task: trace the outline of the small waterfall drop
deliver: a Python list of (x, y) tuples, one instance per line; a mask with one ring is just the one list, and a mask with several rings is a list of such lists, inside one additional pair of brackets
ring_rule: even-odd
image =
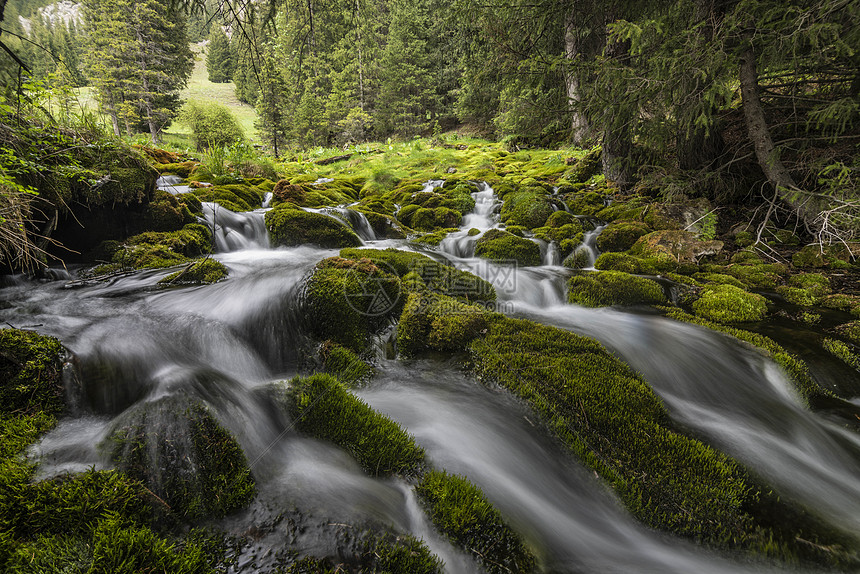
[(269, 245), (268, 233), (265, 223), (265, 210), (259, 210), (236, 213), (213, 202), (203, 202), (202, 207), (205, 223), (210, 230), (214, 230), (213, 234), (217, 251), (222, 252), (227, 252), (251, 249), (267, 249)]
[(174, 175), (161, 175), (156, 181), (156, 185), (157, 189), (165, 191), (174, 195), (182, 194), (190, 191), (190, 186), (184, 185), (180, 185), (183, 180), (182, 177)]
[(366, 216), (362, 213), (346, 206), (340, 206), (336, 207), (310, 208), (301, 208), (308, 212), (320, 214), (330, 217), (345, 225), (354, 231), (362, 241), (376, 241), (377, 237)]
[[(475, 207), (473, 211), (463, 216), (460, 231), (449, 234), (440, 244), (440, 252), (459, 258), (470, 258), (474, 256), (476, 242), (485, 231), (500, 226), (496, 212), (501, 203), (490, 185), (485, 182), (477, 183), (478, 191), (470, 194), (475, 201)], [(472, 229), (479, 230), (478, 234), (470, 234)]]

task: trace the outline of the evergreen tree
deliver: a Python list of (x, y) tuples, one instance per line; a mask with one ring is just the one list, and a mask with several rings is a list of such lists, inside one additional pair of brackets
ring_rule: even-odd
[(230, 42), (221, 25), (215, 24), (212, 27), (209, 37), (206, 60), (209, 81), (216, 83), (231, 82), (236, 68), (235, 57), (230, 46)]
[(170, 0), (86, 0), (85, 5), (90, 34), (87, 62), (101, 105), (111, 117), (117, 134), (121, 122), (129, 134), (142, 128), (148, 131), (153, 142), (159, 141), (161, 132), (175, 116), (180, 106), (179, 91), (186, 84), (193, 65), (193, 58), (188, 45), (184, 20), (179, 13), (172, 11)]

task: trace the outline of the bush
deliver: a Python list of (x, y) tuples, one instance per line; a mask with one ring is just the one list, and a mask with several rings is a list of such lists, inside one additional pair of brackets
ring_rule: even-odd
[(223, 147), (245, 139), (244, 132), (236, 119), (228, 108), (213, 102), (200, 102), (193, 100), (189, 100), (182, 109), (177, 120), (191, 129), (193, 138), (198, 151), (214, 147)]

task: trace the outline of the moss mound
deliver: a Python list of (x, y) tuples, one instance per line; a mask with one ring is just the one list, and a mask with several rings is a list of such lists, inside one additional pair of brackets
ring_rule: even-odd
[(388, 266), (402, 278), (414, 273), (420, 281), (422, 290), (423, 289), (472, 302), (491, 302), (496, 300), (496, 291), (490, 283), (472, 274), (438, 262), (424, 255), (389, 248), (385, 250), (361, 249), (343, 249), (340, 253), (341, 257), (357, 260), (365, 258), (378, 264)]
[(408, 535), (374, 534), (365, 534), (354, 546), (356, 550), (354, 557), (339, 555), (336, 562), (326, 558), (307, 557), (297, 561), (285, 570), (285, 574), (335, 574), (339, 572), (364, 572), (424, 574), (440, 574), (444, 571), (442, 562), (430, 552), (424, 542)]
[(722, 323), (732, 323), (758, 321), (764, 318), (767, 313), (766, 299), (761, 295), (750, 293), (732, 285), (725, 284), (721, 285), (708, 286), (704, 291), (699, 299), (693, 303), (692, 307), (695, 314), (707, 320)]
[(851, 250), (843, 244), (835, 244), (823, 246), (819, 244), (813, 244), (805, 246), (799, 251), (792, 256), (792, 263), (795, 267), (802, 268), (822, 268), (843, 269), (849, 267), (853, 257), (852, 251), (860, 251), (856, 243)]
[(690, 263), (694, 264), (704, 257), (715, 255), (721, 252), (724, 242), (714, 240), (706, 241), (700, 240), (691, 232), (679, 230), (661, 230), (645, 234), (636, 240), (635, 244), (631, 247), (630, 252), (635, 255), (665, 260), (677, 263)]
[(425, 475), (415, 490), (435, 526), (469, 554), (476, 556), (490, 574), (500, 574), (513, 572), (524, 573), (534, 572), (536, 568), (536, 558), (506, 523), (500, 513), (487, 500), (481, 491), (464, 477), (448, 474), (443, 471), (432, 471)]
[(841, 341), (830, 338), (825, 338), (822, 343), (825, 350), (856, 370), (860, 371), (860, 355), (852, 346)]
[(507, 225), (520, 226), (530, 229), (544, 226), (547, 220), (554, 212), (552, 205), (544, 191), (521, 191), (507, 194), (504, 198), (504, 202), (501, 211), (501, 221)]
[(487, 230), (478, 240), (475, 247), (475, 255), (499, 263), (513, 263), (523, 266), (537, 266), (541, 264), (541, 256), (540, 247), (534, 242), (528, 239), (522, 238), (502, 230), (496, 229)]
[(311, 335), (321, 340), (329, 340), (360, 353), (369, 340), (370, 335), (386, 325), (390, 317), (399, 312), (403, 304), (399, 277), (388, 273), (368, 259), (353, 260), (336, 257), (321, 261), (314, 269), (306, 287), (303, 299), (307, 327)]
[(344, 247), (361, 245), (361, 240), (352, 230), (336, 219), (325, 215), (303, 211), (291, 204), (280, 204), (265, 214), (266, 225), (273, 244), (280, 246), (294, 246), (309, 243), (328, 248)]
[(455, 299), (434, 293), (411, 293), (403, 309), (398, 326), (397, 337), (397, 351), (406, 357), (425, 350), (448, 351), (463, 351), (474, 338), (479, 336), (487, 327), (489, 314), (484, 308), (463, 303)]
[(568, 281), (568, 302), (588, 307), (600, 307), (614, 305), (626, 305), (645, 304), (652, 305), (665, 303), (666, 298), (662, 288), (655, 281), (618, 271), (603, 271), (594, 273), (586, 273), (574, 276)]
[(852, 321), (838, 326), (834, 329), (836, 333), (846, 338), (856, 344), (860, 344), (860, 321)]
[(62, 358), (66, 351), (57, 339), (38, 335), (34, 332), (16, 329), (0, 329), (0, 375), (3, 379), (0, 383), (0, 412), (8, 415), (21, 414), (32, 415), (38, 413), (58, 414), (63, 408), (64, 388), (62, 378)]
[(831, 293), (830, 281), (827, 277), (817, 273), (802, 273), (790, 276), (787, 285), (777, 287), (776, 291), (781, 295), (790, 303), (802, 306), (813, 306), (819, 304), (823, 297)]
[(641, 237), (652, 231), (646, 224), (636, 221), (617, 221), (607, 225), (596, 239), (596, 246), (601, 252), (620, 251), (625, 251), (631, 248), (637, 241)]
[(383, 476), (393, 474), (414, 475), (424, 462), (424, 452), (402, 428), (389, 418), (376, 412), (365, 403), (350, 393), (335, 379), (328, 375), (314, 375), (310, 377), (292, 379), (286, 392), (291, 415), (297, 429), (315, 437), (331, 441), (348, 451), (369, 474)]
[(194, 285), (213, 284), (227, 277), (228, 275), (228, 270), (222, 263), (214, 259), (208, 258), (204, 258), (193, 263), (182, 270), (171, 274), (159, 281), (159, 284), (166, 285)]
[(175, 231), (181, 229), (185, 224), (197, 222), (196, 218), (186, 204), (179, 201), (177, 197), (161, 190), (157, 190), (153, 200), (147, 206), (144, 215), (146, 229), (150, 231)]
[(651, 261), (633, 256), (626, 253), (608, 252), (600, 255), (596, 260), (594, 265), (596, 269), (604, 271), (618, 271), (631, 274), (657, 274), (657, 268)]
[(319, 354), (326, 372), (331, 374), (348, 387), (354, 386), (369, 379), (373, 374), (374, 370), (372, 366), (363, 360), (351, 350), (331, 341), (326, 341), (320, 347)]
[(247, 504), (255, 496), (255, 483), (243, 452), (234, 437), (220, 425), (206, 406), (181, 397), (170, 397), (140, 405), (122, 417), (108, 440), (112, 460), (122, 471), (142, 482), (181, 516), (190, 518), (222, 516)]
[(121, 243), (103, 243), (103, 248), (111, 257), (111, 263), (93, 269), (94, 274), (106, 273), (118, 270), (168, 267), (188, 262), (189, 258), (205, 254), (211, 247), (212, 237), (208, 228), (201, 224), (191, 222), (178, 231), (166, 232), (145, 232), (127, 239)]

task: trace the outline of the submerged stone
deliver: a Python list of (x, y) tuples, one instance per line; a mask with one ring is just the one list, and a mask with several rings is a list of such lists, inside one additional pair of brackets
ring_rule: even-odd
[(221, 425), (207, 407), (200, 403), (185, 397), (168, 397), (138, 404), (119, 418), (106, 444), (113, 462), (125, 473), (140, 480), (178, 515), (189, 518), (198, 518), (222, 516), (247, 504), (254, 496), (256, 491), (255, 482), (244, 454), (236, 439)]

